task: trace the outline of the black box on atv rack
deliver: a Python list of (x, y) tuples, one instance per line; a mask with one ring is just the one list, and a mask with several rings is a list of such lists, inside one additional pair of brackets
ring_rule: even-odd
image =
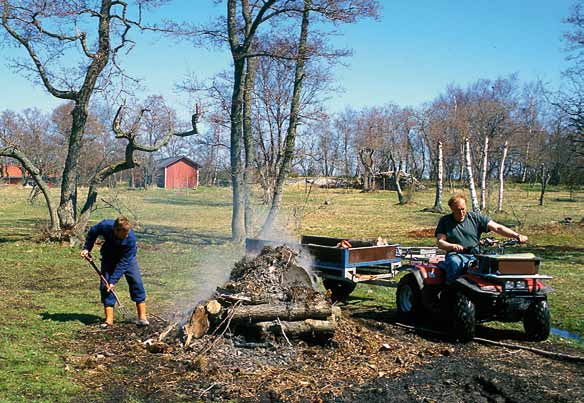
[(540, 263), (542, 259), (530, 253), (522, 253), (520, 254), (488, 255), (477, 255), (479, 263), (479, 268), (482, 273), (489, 274), (514, 275), (522, 274), (527, 275), (531, 275), (538, 274)]

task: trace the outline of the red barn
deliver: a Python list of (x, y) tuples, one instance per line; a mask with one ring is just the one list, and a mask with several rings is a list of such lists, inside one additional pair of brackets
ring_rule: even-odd
[(192, 188), (196, 189), (198, 185), (198, 177), (199, 165), (187, 157), (181, 156), (162, 159), (157, 162), (157, 186), (169, 189), (178, 188)]
[(20, 166), (14, 165), (1, 165), (1, 176), (4, 181), (8, 184), (21, 184), (24, 176), (23, 171)]
[[(33, 180), (25, 171), (21, 166), (13, 164), (9, 164), (7, 165), (0, 165), (0, 181), (5, 183), (14, 185), (21, 184), (26, 180), (27, 184), (32, 184)], [(59, 178), (57, 174), (51, 174), (45, 175), (44, 173), (43, 178), (45, 180), (49, 187), (53, 185), (57, 184)]]

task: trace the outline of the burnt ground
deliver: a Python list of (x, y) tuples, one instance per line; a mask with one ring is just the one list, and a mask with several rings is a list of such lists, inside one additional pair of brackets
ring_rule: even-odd
[[(143, 344), (145, 340), (157, 336), (166, 324), (157, 320), (149, 329), (138, 329), (131, 323), (122, 323), (106, 331), (90, 326), (82, 333), (80, 342), (87, 350), (87, 355), (63, 357), (67, 367), (89, 389), (100, 393), (99, 397), (84, 396), (80, 401), (121, 401), (135, 399), (150, 402), (218, 401), (269, 402), (290, 401), (313, 402), (421, 402), (425, 401), (454, 402), (573, 402), (584, 401), (584, 364), (545, 357), (528, 351), (471, 343), (458, 345), (436, 334), (409, 331), (394, 324), (394, 312), (376, 308), (345, 308), (334, 339), (325, 346), (293, 342), (291, 347), (284, 341), (269, 343), (250, 344), (236, 337), (215, 338), (208, 336), (196, 341), (190, 351), (184, 351), (175, 340), (149, 351)], [(496, 331), (479, 328), (479, 336), (558, 352), (581, 355), (581, 351), (550, 342), (530, 343), (524, 340), (521, 332), (508, 330)]]

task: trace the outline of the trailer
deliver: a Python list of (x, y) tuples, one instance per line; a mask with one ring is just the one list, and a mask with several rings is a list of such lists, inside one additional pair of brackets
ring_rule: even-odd
[[(251, 253), (259, 253), (264, 246), (278, 246), (283, 244), (300, 252), (302, 259), (307, 259), (307, 263), (322, 279), (324, 287), (331, 291), (331, 299), (336, 300), (345, 300), (355, 288), (358, 283), (365, 283), (374, 285), (396, 287), (394, 279), (399, 272), (402, 265), (402, 259), (424, 260), (437, 254), (437, 248), (402, 247), (398, 244), (377, 245), (377, 241), (358, 240), (309, 235), (303, 235), (299, 242), (280, 242), (258, 239), (246, 239), (246, 252)], [(339, 247), (344, 242), (348, 242), (351, 247)]]

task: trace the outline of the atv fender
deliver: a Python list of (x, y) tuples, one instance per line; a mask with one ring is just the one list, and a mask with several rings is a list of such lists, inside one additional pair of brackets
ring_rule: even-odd
[(498, 296), (500, 293), (496, 291), (489, 291), (481, 289), (479, 286), (470, 281), (464, 277), (460, 277), (456, 279), (455, 284), (456, 288), (465, 292), (465, 293), (478, 294), (484, 296)]
[(402, 266), (401, 270), (399, 271), (405, 272), (409, 272), (413, 275), (417, 282), (420, 289), (420, 290), (424, 288), (424, 278), (420, 268), (418, 268), (414, 266)]

